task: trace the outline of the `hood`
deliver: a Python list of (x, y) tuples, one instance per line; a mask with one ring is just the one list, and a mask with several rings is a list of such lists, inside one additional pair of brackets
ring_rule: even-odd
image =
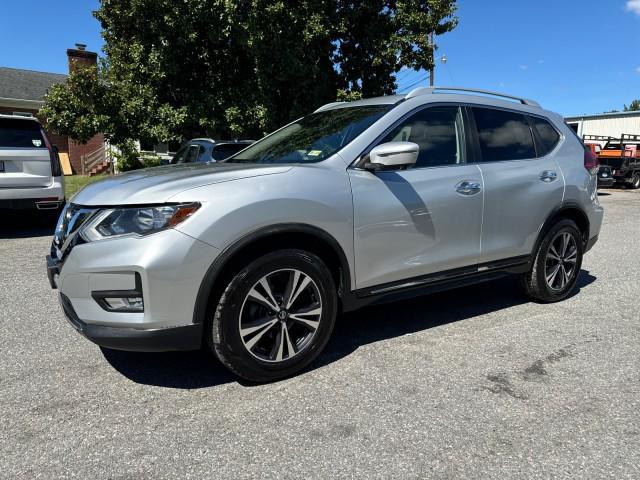
[(258, 176), (283, 173), (291, 169), (291, 165), (278, 165), (226, 163), (196, 163), (192, 164), (171, 165), (133, 171), (113, 176), (86, 186), (69, 200), (71, 203), (90, 206), (129, 205), (141, 204), (164, 203), (171, 197), (186, 190), (205, 185)]

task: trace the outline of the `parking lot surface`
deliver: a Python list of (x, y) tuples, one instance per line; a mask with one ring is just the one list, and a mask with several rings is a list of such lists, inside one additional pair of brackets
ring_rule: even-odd
[(239, 382), (207, 353), (150, 354), (102, 351), (68, 326), (47, 281), (44, 263), (53, 227), (28, 218), (13, 219), (0, 228), (0, 478), (501, 478), (640, 478), (640, 191), (604, 190), (599, 198), (607, 211), (599, 242), (585, 258), (578, 293), (560, 304), (542, 305), (528, 302), (511, 278), (410, 301), (365, 309), (340, 318), (329, 347), (309, 370), (293, 378), (264, 386)]

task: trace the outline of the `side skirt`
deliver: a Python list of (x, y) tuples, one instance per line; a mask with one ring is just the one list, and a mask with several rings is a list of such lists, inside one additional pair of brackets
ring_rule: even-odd
[(531, 259), (529, 255), (525, 255), (463, 268), (450, 270), (404, 280), (356, 290), (345, 294), (342, 300), (342, 312), (352, 311), (370, 305), (388, 303), (407, 299), (493, 280), (514, 274), (526, 273), (531, 267)]

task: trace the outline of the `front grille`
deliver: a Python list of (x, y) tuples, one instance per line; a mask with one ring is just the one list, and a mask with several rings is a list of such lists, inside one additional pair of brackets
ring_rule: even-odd
[(84, 242), (78, 233), (83, 224), (95, 214), (97, 210), (93, 208), (89, 208), (68, 203), (65, 207), (59, 218), (51, 248), (51, 256), (62, 262), (66, 257), (75, 245)]

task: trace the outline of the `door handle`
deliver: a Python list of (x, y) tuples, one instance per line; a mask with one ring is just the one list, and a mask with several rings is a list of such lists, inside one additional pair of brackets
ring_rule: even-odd
[(539, 176), (540, 180), (544, 182), (552, 182), (556, 180), (557, 180), (558, 176), (556, 172), (551, 170), (546, 170), (542, 172), (541, 172)]
[(456, 191), (463, 195), (473, 195), (478, 193), (481, 191), (481, 187), (480, 183), (472, 181), (465, 181), (467, 180), (459, 182), (456, 186)]

